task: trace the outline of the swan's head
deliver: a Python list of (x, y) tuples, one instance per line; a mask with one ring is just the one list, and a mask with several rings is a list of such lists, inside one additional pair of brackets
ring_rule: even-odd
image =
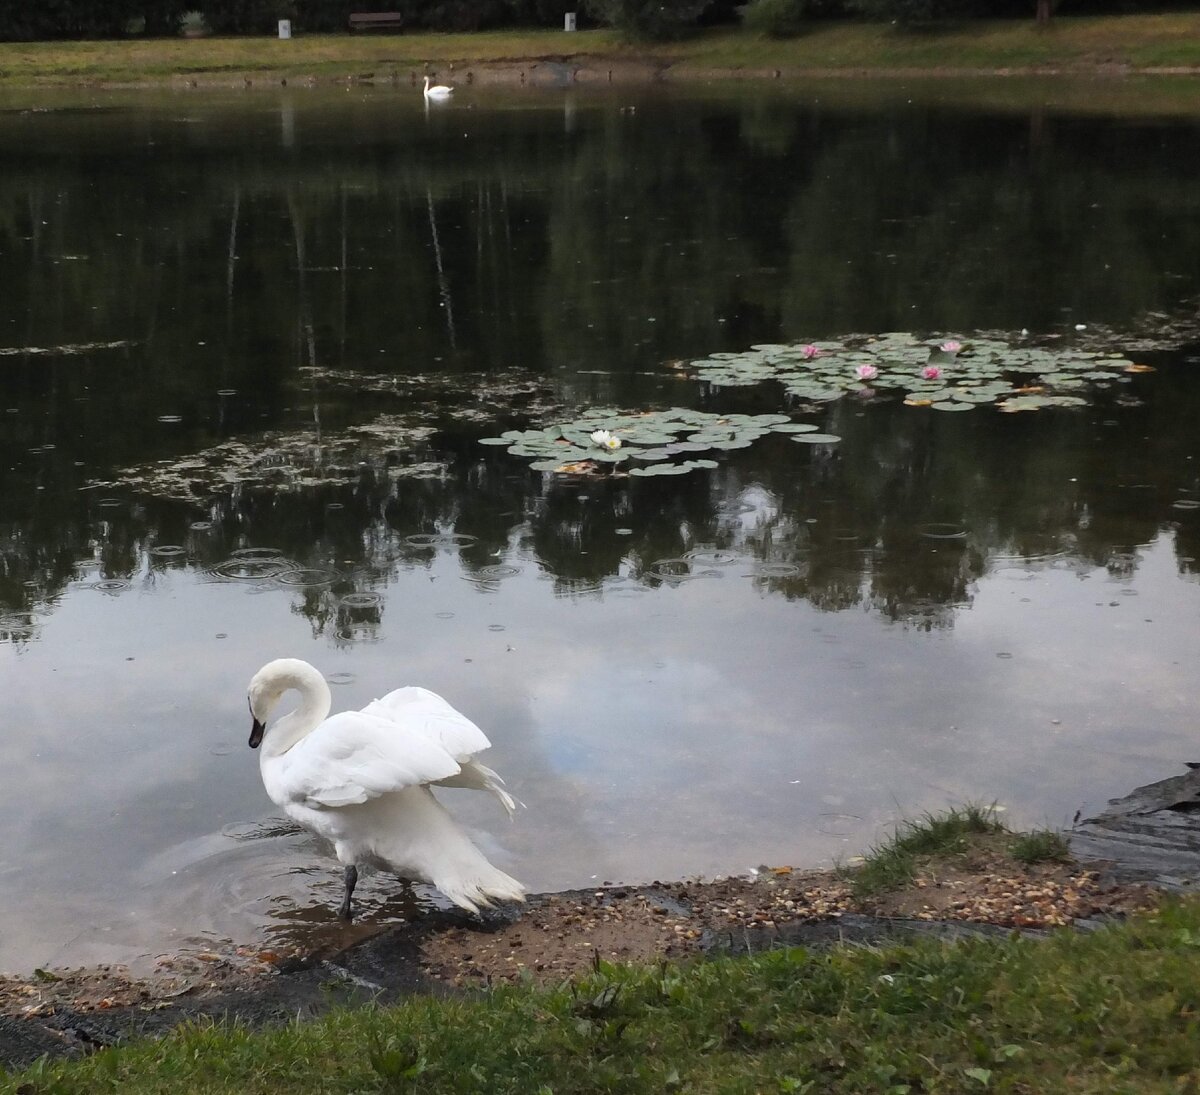
[(274, 661), (260, 669), (251, 680), (248, 690), (248, 701), (253, 723), (249, 739), (249, 748), (256, 748), (260, 745), (265, 732), (266, 723), (283, 692), (278, 675), (279, 661)]
[(250, 748), (256, 748), (261, 744), (270, 715), (285, 692), (291, 689), (299, 689), (303, 694), (324, 686), (324, 679), (316, 668), (300, 659), (282, 658), (267, 663), (253, 677), (248, 688), (248, 701), (253, 723), (248, 744)]

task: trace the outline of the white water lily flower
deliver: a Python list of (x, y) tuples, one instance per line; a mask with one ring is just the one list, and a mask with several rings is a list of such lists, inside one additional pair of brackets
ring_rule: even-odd
[(609, 430), (600, 429), (590, 433), (590, 440), (597, 446), (611, 451), (615, 451), (621, 447), (621, 443), (620, 439), (614, 436)]

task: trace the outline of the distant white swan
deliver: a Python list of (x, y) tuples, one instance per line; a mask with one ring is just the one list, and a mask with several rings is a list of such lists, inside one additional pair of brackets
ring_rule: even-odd
[[(322, 673), (302, 659), (284, 658), (269, 662), (253, 676), (248, 690), (252, 724), (249, 747), (261, 746), (260, 767), (266, 793), (290, 818), (332, 843), (339, 861), (345, 865), (345, 895), (338, 914), (349, 920), (359, 864), (371, 864), (404, 877), (431, 883), (457, 905), (473, 913), (495, 901), (524, 901), (525, 887), (490, 863), (432, 794), (429, 784), (485, 790), (495, 795), (511, 817), (516, 804), (498, 775), (473, 757), (491, 745), (483, 731), (434, 692), (411, 686), (392, 691), (361, 709), (329, 716), (332, 696)], [(266, 724), (283, 693), (294, 689), (301, 695), (298, 707), (267, 728)]]
[(449, 97), (453, 92), (455, 88), (445, 85), (430, 85), (430, 76), (425, 74), (424, 81), (424, 96), (427, 98), (434, 98), (439, 99)]

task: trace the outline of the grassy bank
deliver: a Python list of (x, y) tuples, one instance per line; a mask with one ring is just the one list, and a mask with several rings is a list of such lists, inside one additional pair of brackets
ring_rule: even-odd
[(124, 1093), (443, 1092), (449, 1093), (692, 1092), (1058, 1092), (1195, 1092), (1200, 1077), (1200, 901), (1164, 906), (1153, 916), (1091, 933), (1063, 932), (1046, 941), (1012, 938), (951, 944), (928, 941), (883, 949), (843, 948), (823, 953), (789, 949), (750, 959), (727, 959), (639, 970), (602, 966), (592, 978), (551, 991), (507, 987), (471, 1001), (418, 999), (398, 1007), (342, 1012), (257, 1035), (235, 1026), (190, 1027), (159, 1041), (104, 1052), (80, 1062), (49, 1064), (0, 1081), (0, 1091), (38, 1095), (118, 1090)]
[(486, 66), (510, 67), (514, 74), (539, 59), (563, 59), (599, 70), (625, 65), (619, 76), (665, 72), (669, 77), (820, 72), (1003, 71), (1200, 69), (1200, 13), (1057, 19), (1044, 29), (1029, 20), (972, 22), (925, 32), (904, 31), (888, 25), (845, 23), (817, 25), (810, 33), (790, 41), (773, 41), (735, 29), (713, 30), (679, 43), (657, 46), (630, 46), (608, 31), (533, 31), (455, 35), (407, 34), (303, 35), (283, 42), (275, 38), (215, 38), (101, 42), (0, 43), (0, 83), (11, 86), (163, 83), (293, 79), (404, 78), (425, 68), (466, 70)]

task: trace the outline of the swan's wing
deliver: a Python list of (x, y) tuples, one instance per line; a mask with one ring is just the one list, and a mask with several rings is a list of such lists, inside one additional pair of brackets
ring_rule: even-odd
[(411, 686), (392, 691), (363, 708), (363, 713), (391, 720), (408, 734), (436, 744), (460, 762), (490, 747), (490, 741), (480, 728), (436, 693), (423, 688)]
[(398, 735), (392, 722), (361, 712), (345, 712), (332, 716), (285, 754), (288, 763), (281, 773), (282, 788), (288, 800), (312, 806), (339, 807), (360, 803), (403, 788), (436, 781), (456, 775), (461, 769), (454, 757), (437, 743), (416, 735)]

